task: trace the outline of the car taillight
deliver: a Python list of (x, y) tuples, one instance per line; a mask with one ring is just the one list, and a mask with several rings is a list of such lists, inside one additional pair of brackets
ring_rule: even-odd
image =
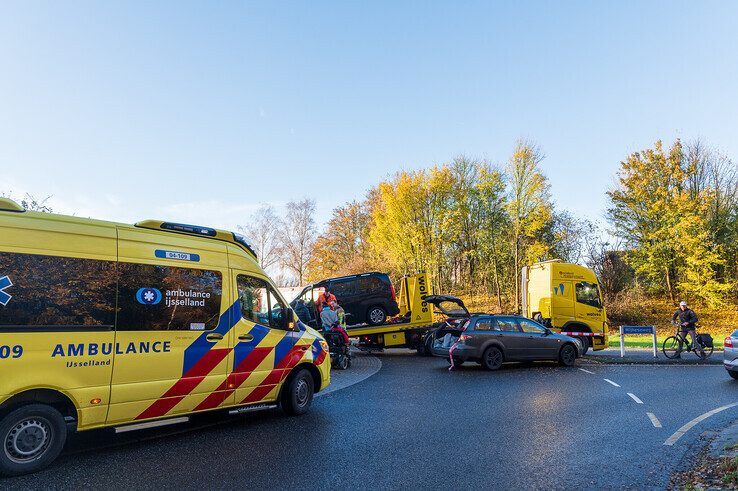
[(390, 284), (391, 292), (391, 294), (393, 301), (396, 301), (396, 294), (394, 286), (391, 282)]
[(724, 341), (724, 347), (729, 348), (733, 348), (733, 344), (732, 339), (731, 337), (726, 337)]
[(459, 342), (464, 342), (472, 337), (469, 335), (464, 335), (462, 334), (459, 338)]

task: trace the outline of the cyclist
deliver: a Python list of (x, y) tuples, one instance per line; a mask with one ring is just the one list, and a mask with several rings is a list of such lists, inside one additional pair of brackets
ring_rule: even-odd
[(686, 334), (689, 333), (692, 343), (691, 349), (695, 350), (699, 349), (696, 342), (696, 327), (695, 325), (698, 320), (698, 318), (694, 311), (688, 307), (687, 302), (681, 301), (679, 305), (679, 309), (672, 315), (672, 322), (675, 323), (678, 317), (682, 337), (686, 340)]

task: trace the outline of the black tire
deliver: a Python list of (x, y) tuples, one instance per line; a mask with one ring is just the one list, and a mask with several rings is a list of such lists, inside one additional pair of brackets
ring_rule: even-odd
[(428, 334), (426, 334), (422, 344), (418, 349), (418, 353), (422, 356), (432, 356), (432, 348), (434, 340), (434, 336), (432, 332)]
[(591, 338), (582, 336), (583, 337), (579, 337), (576, 339), (579, 339), (582, 344), (582, 350), (581, 354), (584, 355), (587, 353), (590, 347), (591, 343)]
[(577, 355), (577, 351), (575, 347), (570, 344), (566, 344), (561, 347), (559, 354), (559, 364), (563, 366), (569, 367), (573, 366), (576, 362)]
[(731, 378), (736, 379), (738, 380), (738, 372), (734, 372), (734, 371), (727, 370), (727, 372)]
[(484, 352), (482, 358), (481, 363), (484, 368), (488, 370), (496, 370), (500, 368), (504, 360), (504, 356), (502, 352), (498, 347), (494, 346), (489, 346)]
[(699, 358), (703, 360), (705, 360), (711, 356), (713, 352), (714, 348), (713, 347), (703, 346), (700, 345), (700, 348), (694, 350), (695, 355)]
[(289, 415), (302, 415), (308, 411), (312, 403), (314, 392), (314, 382), (310, 373), (305, 369), (301, 369), (289, 378), (282, 391), (281, 404), (283, 410)]
[(387, 312), (382, 306), (376, 305), (371, 307), (367, 310), (366, 319), (367, 324), (374, 326), (384, 324), (387, 318)]
[(339, 354), (336, 361), (335, 366), (336, 369), (341, 370), (345, 370), (349, 368), (350, 366), (350, 359), (348, 355), (343, 354)]
[(683, 347), (681, 341), (678, 337), (674, 336), (670, 336), (663, 341), (662, 347), (662, 351), (665, 356), (669, 359), (673, 359), (678, 358), (681, 354)]
[(16, 476), (37, 471), (49, 465), (56, 459), (63, 448), (67, 437), (67, 428), (63, 415), (55, 408), (41, 404), (31, 404), (19, 408), (11, 412), (0, 421), (0, 437), (2, 441), (2, 449), (0, 449), (0, 475), (7, 476)]

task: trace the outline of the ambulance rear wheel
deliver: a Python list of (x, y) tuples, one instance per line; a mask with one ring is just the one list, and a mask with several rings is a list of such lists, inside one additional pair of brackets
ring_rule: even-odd
[(284, 411), (289, 415), (302, 415), (308, 411), (312, 403), (314, 392), (314, 383), (311, 374), (305, 369), (299, 369), (287, 382), (283, 390), (281, 404)]
[(3, 447), (0, 451), (0, 475), (15, 476), (37, 471), (47, 466), (56, 459), (65, 444), (67, 433), (67, 428), (63, 416), (59, 411), (52, 407), (40, 404), (34, 404), (21, 407), (11, 412), (0, 421), (0, 435)]

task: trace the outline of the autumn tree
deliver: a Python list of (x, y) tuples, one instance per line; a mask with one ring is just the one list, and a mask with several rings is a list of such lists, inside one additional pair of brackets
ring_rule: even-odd
[(315, 244), (313, 254), (308, 264), (308, 281), (317, 281), (326, 278), (358, 273), (374, 269), (372, 262), (368, 239), (370, 217), (367, 202), (352, 201), (343, 206), (334, 209), (331, 217), (324, 231), (318, 238)]
[(284, 223), (277, 214), (275, 208), (271, 205), (262, 205), (255, 213), (253, 213), (249, 218), (246, 224), (237, 227), (247, 238), (257, 254), (260, 266), (265, 270), (270, 270), (280, 262), (282, 231), (284, 228)]
[(520, 287), (517, 277), (523, 264), (530, 264), (539, 260), (547, 254), (550, 246), (540, 238), (551, 218), (552, 206), (550, 202), (549, 185), (539, 166), (544, 157), (539, 147), (531, 142), (521, 139), (516, 145), (507, 167), (509, 186), (508, 212), (511, 220), (511, 231), (510, 242), (513, 253), (513, 275), (516, 309), (520, 310)]
[(686, 157), (682, 143), (678, 139), (667, 152), (659, 140), (653, 148), (631, 154), (621, 164), (616, 188), (608, 192), (611, 205), (608, 211), (608, 217), (616, 235), (624, 240), (628, 251), (626, 258), (637, 274), (652, 291), (665, 291), (671, 301), (675, 303), (677, 295), (698, 297), (713, 305), (719, 304), (730, 285), (717, 279), (716, 270), (723, 265), (720, 246), (712, 240), (707, 219), (709, 206), (714, 199), (715, 190), (709, 187), (694, 186), (698, 167)]
[(287, 210), (285, 218), (285, 225), (280, 236), (281, 259), (280, 264), (294, 275), (300, 285), (304, 282), (307, 266), (312, 256), (317, 234), (315, 222), (315, 200), (306, 198), (299, 201), (290, 201), (287, 205)]

